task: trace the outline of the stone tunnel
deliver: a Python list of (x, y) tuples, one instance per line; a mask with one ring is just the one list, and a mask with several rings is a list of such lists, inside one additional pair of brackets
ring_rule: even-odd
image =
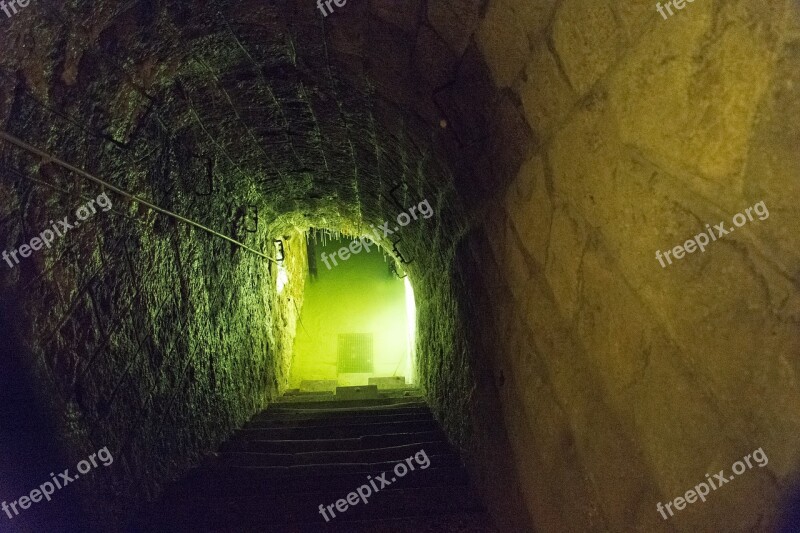
[[(800, 61), (800, 5), (797, 1), (675, 0), (666, 3), (596, 0), (335, 0), (131, 1), (15, 1), (0, 5), (0, 277), (0, 498), (9, 503), (104, 446), (115, 462), (19, 515), (0, 513), (1, 531), (116, 531), (287, 389), (308, 264), (305, 232), (315, 227), (358, 237), (422, 198), (431, 203), (433, 218), (403, 228), (401, 243), (381, 235), (377, 244), (413, 260), (404, 265), (417, 297), (417, 381), (436, 420), (461, 456), (473, 487), (499, 531), (797, 531), (800, 526)], [(103, 192), (107, 204), (79, 226), (63, 218)], [(281, 243), (288, 284), (278, 291), (275, 240)], [(719, 486), (696, 499), (720, 471)]]

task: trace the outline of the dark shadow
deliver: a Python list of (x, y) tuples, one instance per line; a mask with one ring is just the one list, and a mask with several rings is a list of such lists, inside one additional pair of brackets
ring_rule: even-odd
[(800, 531), (800, 477), (798, 475), (790, 485), (790, 489), (784, 498), (779, 515), (778, 521), (777, 533), (796, 533)]
[[(43, 498), (39, 503), (30, 502), (28, 509), (20, 508), (19, 499), (24, 496), (30, 497), (31, 492), (47, 482), (52, 482), (51, 472), (59, 479), (58, 474), (70, 467), (70, 474), (74, 474), (75, 468), (60, 445), (58, 426), (51, 416), (44, 394), (46, 389), (33, 381), (29, 357), (23, 352), (15, 330), (14, 317), (21, 316), (19, 306), (8, 300), (0, 300), (0, 505), (6, 503), (8, 510), (0, 509), (0, 531), (41, 532), (59, 532), (90, 531), (77, 491), (68, 485), (54, 491), (49, 502)], [(18, 514), (9, 506), (15, 501)]]

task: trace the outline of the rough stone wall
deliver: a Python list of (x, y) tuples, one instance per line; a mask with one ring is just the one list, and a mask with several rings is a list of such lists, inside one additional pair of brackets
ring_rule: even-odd
[[(286, 221), (276, 221), (253, 174), (232, 179), (236, 165), (218, 152), (201, 128), (186, 121), (185, 99), (175, 104), (171, 95), (160, 91), (157, 75), (148, 79), (147, 65), (138, 64), (135, 82), (98, 56), (104, 52), (123, 63), (124, 58), (109, 51), (125, 34), (112, 25), (93, 47), (81, 42), (88, 31), (51, 19), (41, 12), (33, 28), (17, 25), (3, 38), (17, 43), (41, 29), (26, 64), (8, 53), (0, 85), (0, 119), (3, 129), (109, 181), (274, 256), (271, 239), (290, 237), (286, 242), (289, 273), (295, 283), (278, 296), (275, 289), (277, 269), (266, 260), (110, 193), (113, 209), (98, 213), (16, 267), (0, 269), (4, 339), (2, 373), (26, 383), (32, 394), (6, 397), (4, 416), (28, 411), (35, 424), (55, 412), (54, 433), (38, 435), (39, 427), (22, 427), (31, 435), (27, 442), (13, 425), (2, 424), (4, 458), (28, 457), (24, 446), (47, 449), (54, 438), (66, 453), (32, 456), (25, 464), (3, 464), (5, 496), (37, 486), (52, 471), (69, 466), (105, 445), (116, 460), (90, 482), (76, 483), (90, 521), (110, 520), (108, 508), (125, 514), (215, 447), (268, 402), (286, 382), (297, 311), (302, 305), (302, 284), (305, 277), (305, 243)], [(0, 219), (0, 248), (12, 250), (65, 216), (74, 222), (77, 207), (101, 193), (99, 187), (59, 168), (3, 144)], [(15, 526), (44, 530), (54, 525), (47, 518), (65, 519), (54, 506), (16, 518)], [(208, 195), (207, 156), (215, 160), (213, 194)], [(58, 34), (71, 43), (67, 54), (60, 39), (48, 40), (47, 35)], [(109, 495), (116, 505), (97, 501), (98, 494)], [(155, 111), (146, 111), (151, 95)], [(138, 24), (125, 18), (119, 26)], [(42, 407), (28, 405), (36, 397)]]
[[(153, 495), (161, 484), (187, 467), (263, 407), (285, 381), (296, 312), (287, 295), (302, 296), (303, 262), (293, 265), (292, 277), (302, 285), (278, 298), (275, 294), (275, 270), (267, 262), (208, 235), (137, 207), (112, 193), (113, 210), (99, 213), (14, 269), (2, 268), (4, 320), (12, 323), (16, 340), (15, 356), (34, 366), (28, 378), (62, 418), (62, 437), (71, 451), (67, 465), (106, 445), (116, 459), (103, 482), (131, 502)], [(69, 216), (73, 222), (76, 207), (99, 193), (98, 187), (80, 182), (52, 166), (17, 160), (8, 162), (27, 177), (6, 175), (3, 185), (2, 247), (9, 250), (49, 227), (48, 220)], [(52, 149), (75, 147), (70, 160), (107, 178), (136, 175), (128, 184), (148, 197), (165, 196), (155, 201), (219, 229), (229, 224), (234, 211), (254, 198), (231, 186), (224, 198), (213, 203), (175, 188), (168, 192), (144, 180), (160, 174), (161, 168), (145, 168), (140, 174), (128, 166), (114, 171), (115, 160), (95, 148), (79, 133), (56, 141)], [(34, 137), (49, 119), (34, 112), (23, 122), (16, 113), (5, 123), (8, 130)], [(271, 250), (271, 237), (262, 223), (259, 233), (238, 235), (252, 246)], [(61, 464), (38, 464), (36, 470), (53, 471)], [(56, 186), (58, 190), (29, 180), (28, 176)], [(15, 374), (23, 365), (3, 369)], [(292, 253), (304, 255), (303, 245)]]
[[(472, 259), (484, 267), (472, 278), (483, 285), (496, 327), (494, 371), (525, 496), (536, 526), (546, 531), (767, 531), (773, 526), (800, 468), (798, 450), (800, 389), (798, 385), (800, 234), (798, 177), (800, 173), (799, 10), (797, 2), (697, 1), (665, 21), (650, 2), (490, 0), (476, 37), (497, 88), (514, 98), (532, 136), (504, 194), (495, 196), (470, 243)], [(655, 504), (672, 500), (705, 479), (760, 447), (769, 457), (768, 467), (753, 469), (665, 522)], [(745, 225), (700, 251), (662, 268), (654, 253), (672, 248), (722, 220), (730, 229), (732, 216), (763, 200), (771, 216)]]

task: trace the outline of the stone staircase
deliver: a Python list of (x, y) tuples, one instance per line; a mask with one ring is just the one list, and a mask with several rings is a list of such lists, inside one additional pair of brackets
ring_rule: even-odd
[(457, 453), (452, 449), (417, 389), (379, 391), (373, 386), (360, 387), (340, 387), (336, 393), (304, 393), (292, 390), (254, 418), (221, 447), (219, 453), (166, 490), (160, 501), (150, 507), (134, 531), (205, 532), (310, 532), (325, 531), (348, 532), (496, 532), (477, 498), (469, 490), (467, 476)]

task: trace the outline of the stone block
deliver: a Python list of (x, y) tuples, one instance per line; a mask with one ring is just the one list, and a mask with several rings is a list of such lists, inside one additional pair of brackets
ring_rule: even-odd
[(397, 26), (407, 32), (411, 33), (415, 31), (419, 25), (421, 5), (421, 0), (369, 0), (369, 8), (371, 12), (381, 19)]
[(520, 74), (529, 59), (532, 45), (540, 39), (551, 18), (555, 0), (535, 0), (523, 2), (512, 0), (496, 0), (490, 2), (477, 34), (477, 42), (491, 70), (495, 84), (501, 88), (511, 86)]
[(756, 112), (760, 118), (755, 124), (748, 149), (747, 164), (743, 174), (744, 193), (739, 208), (750, 206), (763, 200), (770, 213), (770, 217), (751, 228), (756, 242), (769, 243), (767, 248), (762, 248), (769, 261), (779, 264), (797, 264), (800, 260), (800, 219), (796, 207), (800, 192), (800, 181), (796, 179), (800, 174), (800, 122), (785, 118), (800, 116), (800, 38), (785, 44), (781, 49), (776, 65), (776, 70), (769, 89)]
[(413, 66), (422, 86), (419, 90), (429, 93), (443, 86), (455, 77), (458, 56), (453, 53), (442, 39), (434, 30), (427, 26), (422, 26), (419, 31), (413, 54), (414, 62)]
[(524, 286), (529, 283), (534, 272), (529, 266), (528, 259), (512, 229), (508, 226), (507, 231), (507, 239), (503, 247), (503, 252), (502, 261), (500, 265), (505, 274), (504, 278), (516, 300), (522, 296), (518, 288)]
[(621, 149), (616, 130), (608, 109), (606, 94), (599, 90), (581, 103), (553, 137), (549, 149), (549, 161), (552, 167), (553, 192), (556, 198), (567, 199), (586, 219), (593, 226), (601, 228), (615, 223), (620, 214), (616, 206), (619, 201), (616, 197), (618, 184), (614, 174)]
[(558, 206), (554, 209), (549, 241), (550, 242), (546, 267), (546, 277), (552, 289), (557, 305), (565, 317), (572, 317), (578, 309), (579, 284), (578, 273), (580, 268), (589, 234), (585, 221), (581, 217), (565, 206)]
[(456, 56), (461, 56), (465, 51), (471, 37), (477, 26), (481, 0), (440, 0), (433, 2), (428, 2), (427, 17), (429, 23), (444, 40)]
[(624, 47), (623, 36), (613, 12), (607, 3), (599, 0), (589, 3), (579, 0), (567, 0), (561, 4), (556, 16), (552, 36), (555, 50), (571, 84), (579, 96), (585, 95), (590, 89), (619, 57)]
[(796, 2), (789, 2), (787, 14), (788, 19), (787, 38), (795, 40), (800, 39), (800, 5)]
[(376, 385), (380, 390), (385, 389), (402, 388), (406, 386), (406, 382), (405, 377), (401, 376), (394, 376), (390, 377), (372, 377), (368, 378), (368, 385)]
[(378, 399), (378, 386), (373, 384), (372, 385), (360, 386), (344, 386), (336, 387), (336, 400)]
[(336, 392), (337, 382), (336, 380), (301, 380), (299, 389), (303, 392)]
[[(679, 24), (674, 20), (660, 21), (647, 39), (643, 39), (619, 64), (609, 82), (609, 93), (622, 141), (638, 148), (656, 163), (685, 181), (687, 186), (709, 199), (730, 197), (730, 190), (739, 191), (742, 187), (740, 172), (744, 165), (756, 107), (764, 94), (771, 78), (776, 38), (775, 20), (770, 20), (770, 8), (748, 10), (743, 3), (722, 4), (718, 10), (710, 3), (695, 3), (681, 13)], [(754, 17), (741, 24), (747, 14)], [(749, 31), (748, 27), (760, 27), (759, 31)]]
[(609, 4), (616, 13), (621, 23), (628, 45), (635, 45), (640, 38), (648, 38), (642, 34), (652, 30), (653, 26), (663, 19), (658, 13), (653, 2), (649, 0), (631, 0), (627, 2), (616, 2)]
[(568, 82), (548, 47), (543, 44), (536, 47), (531, 59), (525, 67), (524, 75), (517, 82), (514, 87), (522, 102), (527, 120), (531, 127), (538, 137), (545, 138), (550, 137), (554, 129), (568, 114), (577, 100), (577, 96)]
[(504, 190), (509, 182), (516, 176), (520, 166), (536, 146), (536, 140), (523, 114), (521, 106), (516, 95), (509, 90), (504, 90), (495, 103), (492, 113), (491, 132), (489, 140), (491, 148), (491, 156), (493, 189)]
[(506, 192), (505, 206), (511, 221), (526, 251), (543, 267), (546, 261), (547, 248), (549, 241), (553, 207), (547, 188), (544, 164), (542, 157), (537, 155), (528, 160), (521, 166), (516, 178)]
[[(494, 91), (490, 73), (487, 69), (479, 52), (475, 47), (469, 47), (459, 66), (454, 83), (439, 92), (436, 97), (436, 101), (445, 114), (448, 121), (448, 129), (452, 129), (461, 143), (472, 144), (480, 143), (488, 136), (490, 120), (490, 106)], [(473, 159), (476, 154), (469, 153)]]
[(601, 251), (588, 251), (584, 256), (578, 284), (582, 287), (579, 304), (580, 308), (577, 319), (578, 333), (591, 360), (598, 378), (612, 396), (635, 383), (648, 363), (652, 346), (654, 319), (643, 319), (648, 313), (624, 279), (614, 268), (614, 263)]
[[(565, 523), (570, 524), (569, 530), (580, 531), (593, 531), (586, 526), (592, 521), (582, 513), (576, 513), (573, 504), (579, 500), (583, 503), (590, 499), (585, 492), (583, 483), (564, 483), (568, 479), (574, 482), (584, 478), (581, 465), (564, 457), (563, 451), (553, 455), (558, 459), (555, 463), (542, 460), (538, 453), (531, 453), (531, 450), (539, 450), (541, 446), (537, 429), (531, 426), (531, 421), (524, 410), (511, 407), (521, 403), (518, 389), (510, 383), (499, 390), (510, 443), (512, 447), (524, 497), (533, 516), (535, 528), (550, 531), (565, 527)], [(559, 487), (571, 486), (574, 490), (568, 496), (561, 493)], [(552, 400), (546, 398), (541, 401), (543, 406), (552, 406)], [(569, 505), (569, 512), (564, 508)]]

